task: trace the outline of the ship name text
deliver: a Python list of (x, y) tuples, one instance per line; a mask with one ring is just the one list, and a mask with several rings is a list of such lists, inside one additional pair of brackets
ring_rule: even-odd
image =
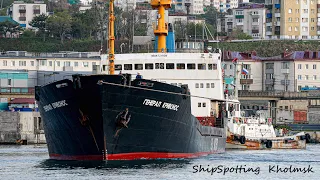
[(174, 104), (165, 102), (158, 101), (154, 100), (146, 99), (143, 101), (143, 105), (156, 107), (161, 108), (172, 110), (178, 111), (179, 105)]
[(54, 102), (50, 104), (43, 106), (43, 108), (45, 111), (46, 112), (50, 111), (50, 110), (66, 106), (68, 105), (66, 102), (66, 100), (62, 100), (60, 101)]

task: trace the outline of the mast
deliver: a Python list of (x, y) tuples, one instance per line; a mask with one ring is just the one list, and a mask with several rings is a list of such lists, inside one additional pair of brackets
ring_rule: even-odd
[(157, 47), (158, 47), (157, 51), (160, 52), (167, 52), (166, 45), (166, 37), (168, 34), (168, 25), (165, 21), (165, 10), (169, 8), (171, 8), (171, 0), (151, 0), (151, 5), (153, 9), (158, 9), (157, 24), (156, 28), (154, 29), (154, 33), (158, 38), (158, 43)]
[(109, 74), (113, 75), (115, 70), (114, 63), (114, 38), (115, 40), (114, 33), (114, 23), (115, 19), (114, 12), (114, 0), (110, 0), (109, 5), (109, 15), (108, 32), (109, 40), (108, 40), (109, 58), (109, 66), (110, 64), (109, 70)]

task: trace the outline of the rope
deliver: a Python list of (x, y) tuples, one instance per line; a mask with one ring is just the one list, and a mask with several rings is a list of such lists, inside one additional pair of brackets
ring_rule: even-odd
[(169, 94), (171, 94), (183, 96), (193, 97), (205, 99), (218, 101), (229, 102), (240, 103), (237, 101), (233, 100), (217, 99), (210, 98), (202, 96), (198, 96), (186, 94), (171, 92), (159, 90), (145, 88), (133, 86), (128, 86), (120, 84), (105, 82), (101, 80), (97, 82), (99, 83), (97, 84), (106, 84), (115, 86), (126, 87), (136, 89), (151, 91), (164, 93)]

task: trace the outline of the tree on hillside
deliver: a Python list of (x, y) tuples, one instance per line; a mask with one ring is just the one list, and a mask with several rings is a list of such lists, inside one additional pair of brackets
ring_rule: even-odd
[(58, 12), (51, 16), (47, 19), (47, 25), (48, 29), (52, 35), (60, 37), (61, 42), (63, 44), (66, 33), (70, 32), (71, 30), (72, 17), (65, 11), (61, 12)]
[(205, 19), (207, 24), (209, 24), (213, 26), (214, 27), (216, 27), (217, 22), (217, 18), (219, 15), (219, 13), (216, 8), (211, 6), (207, 6), (205, 10), (205, 13), (200, 16), (201, 17)]
[(42, 15), (35, 16), (29, 24), (29, 25), (33, 27), (38, 28), (39, 32), (42, 34), (43, 34), (43, 41), (45, 41), (46, 32), (45, 34), (46, 26), (46, 21), (48, 18), (49, 17), (44, 14), (40, 14)]
[(0, 0), (0, 4), (2, 2), (2, 8), (5, 8), (11, 5), (14, 1), (15, 0), (3, 0), (3, 1)]
[(0, 30), (1, 36), (6, 37), (9, 32), (10, 37), (12, 37), (12, 34), (15, 34), (20, 32), (21, 30), (21, 26), (20, 28), (19, 24), (8, 21), (4, 21), (6, 22), (0, 22)]
[(230, 38), (233, 39), (245, 40), (248, 39), (253, 39), (252, 36), (249, 35), (243, 32), (243, 30), (239, 28), (235, 28), (231, 33)]
[(69, 9), (70, 4), (69, 4), (67, 0), (58, 0), (54, 1), (48, 1), (47, 5), (48, 7), (48, 12), (62, 12)]
[[(212, 25), (206, 24), (207, 28), (204, 27), (204, 24), (196, 23), (198, 24), (193, 23), (189, 23), (187, 26), (186, 22), (176, 22), (174, 23), (174, 27), (175, 35), (176, 39), (185, 39), (187, 38), (187, 34), (185, 33), (188, 33), (188, 38), (194, 38), (196, 33), (196, 39), (198, 39), (198, 40), (203, 38), (206, 39), (211, 39), (213, 38), (210, 36), (212, 35), (213, 37), (215, 33), (215, 31)], [(209, 33), (208, 30), (210, 31)]]
[(106, 10), (102, 7), (98, 5), (92, 5), (94, 6), (90, 9), (89, 9), (84, 12), (73, 12), (72, 16), (73, 18), (72, 25), (72, 29), (71, 34), (72, 32), (73, 37), (81, 38), (81, 39), (85, 38), (89, 38), (98, 39), (99, 36), (101, 36), (102, 32), (107, 31), (106, 26), (107, 28), (107, 14)]

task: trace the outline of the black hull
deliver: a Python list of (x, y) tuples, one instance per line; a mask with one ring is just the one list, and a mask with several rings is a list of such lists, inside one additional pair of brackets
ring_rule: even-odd
[[(120, 160), (170, 158), (190, 158), (215, 153), (220, 153), (225, 151), (226, 140), (224, 128), (207, 127), (201, 126), (196, 118), (191, 114), (190, 97), (181, 95), (173, 94), (183, 92), (181, 88), (158, 82), (145, 80), (136, 80), (132, 82), (131, 86), (117, 86), (124, 83), (121, 76), (105, 76), (78, 76), (79, 81), (73, 81), (65, 80), (50, 84), (40, 88), (37, 92), (36, 99), (38, 99), (39, 109), (44, 122), (44, 128), (48, 146), (50, 158), (54, 159), (73, 160)], [(127, 128), (122, 128), (118, 136), (115, 137), (116, 129), (116, 116), (127, 107), (131, 114), (131, 118)], [(152, 106), (144, 104), (145, 99), (154, 100), (162, 103), (157, 106)], [(55, 102), (61, 102), (54, 105), (59, 107), (49, 110), (47, 105)], [(68, 86), (57, 88), (57, 84), (62, 84), (67, 82)], [(140, 82), (152, 84), (152, 87), (142, 86)], [(99, 85), (96, 83), (100, 80), (106, 82)], [(64, 100), (67, 105), (60, 103)], [(170, 106), (169, 104), (177, 105), (179, 106)], [(163, 105), (166, 101), (168, 106)], [(168, 93), (158, 91), (167, 91)]]

